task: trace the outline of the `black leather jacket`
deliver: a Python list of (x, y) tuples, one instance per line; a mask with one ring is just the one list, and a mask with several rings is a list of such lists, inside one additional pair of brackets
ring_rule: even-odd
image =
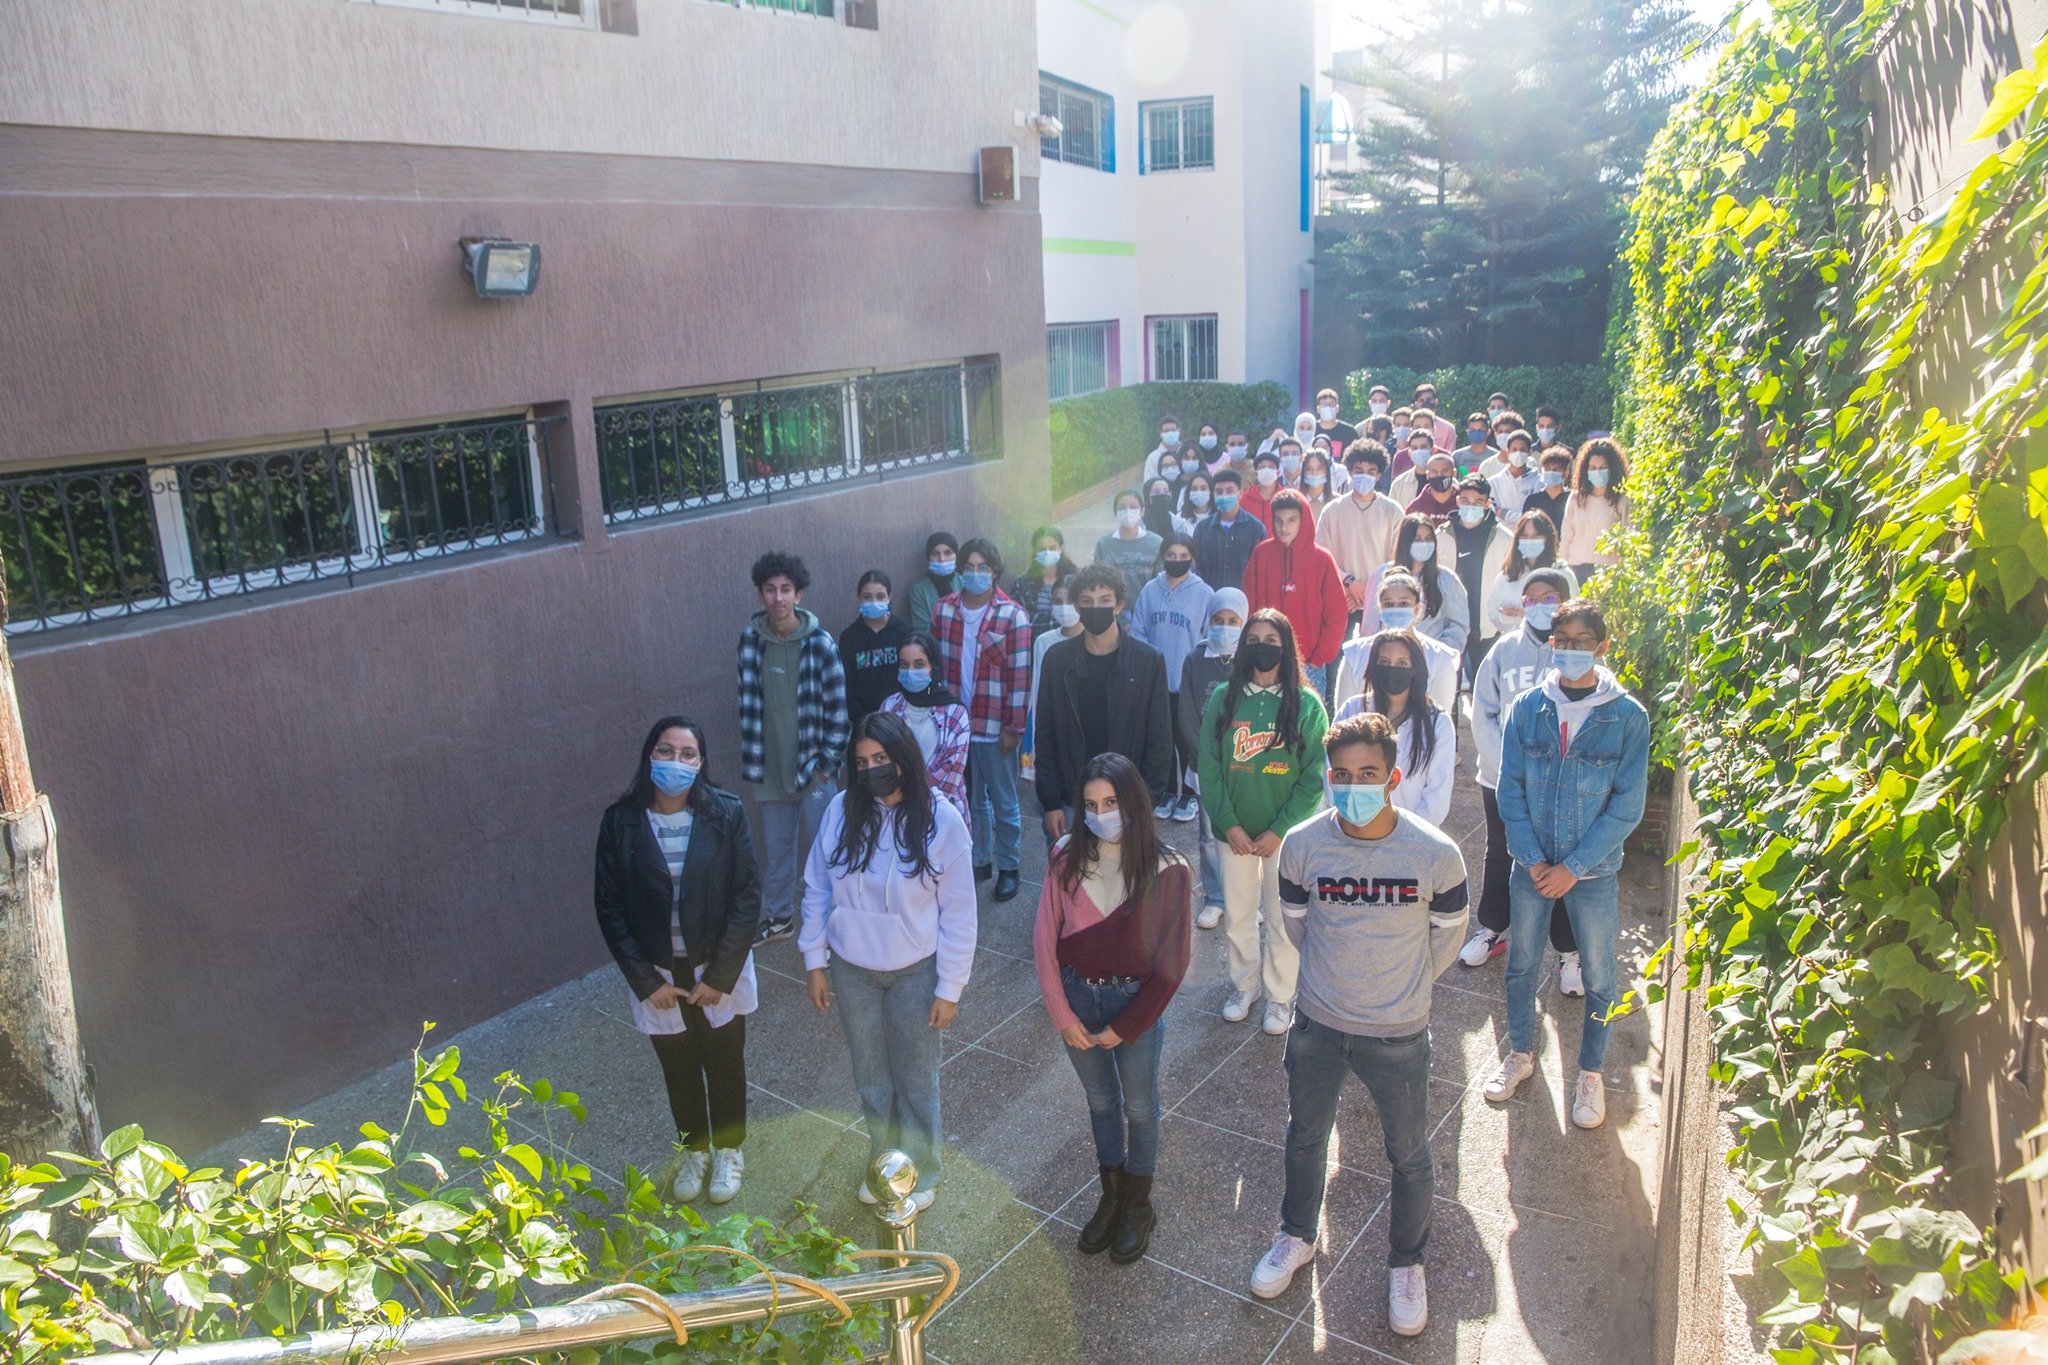
[(747, 817), (738, 797), (712, 786), (698, 786), (692, 792), (693, 825), (684, 863), (680, 918), (690, 962), (680, 971), (673, 960), (671, 929), (672, 883), (667, 864), (642, 808), (615, 803), (602, 817), (595, 858), (595, 912), (607, 945), (635, 995), (645, 1001), (663, 982), (655, 967), (665, 968), (687, 988), (697, 965), (705, 965), (704, 982), (723, 993), (733, 991), (753, 943), (761, 910), (760, 877)]

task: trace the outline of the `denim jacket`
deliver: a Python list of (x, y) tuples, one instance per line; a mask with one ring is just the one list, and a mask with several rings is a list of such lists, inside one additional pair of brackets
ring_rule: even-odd
[(1615, 686), (1613, 697), (1590, 710), (1567, 746), (1561, 743), (1555, 672), (1547, 681), (1516, 698), (1505, 720), (1497, 800), (1510, 854), (1518, 865), (1561, 864), (1578, 878), (1611, 876), (1621, 868), (1624, 841), (1641, 821), (1645, 803), (1649, 741), (1648, 716), (1640, 703)]

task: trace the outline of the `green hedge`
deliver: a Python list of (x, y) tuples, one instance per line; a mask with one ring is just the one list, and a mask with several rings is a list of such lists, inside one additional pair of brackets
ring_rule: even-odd
[(1206, 382), (1157, 382), (1132, 385), (1050, 403), (1052, 497), (1058, 502), (1140, 461), (1156, 446), (1159, 420), (1168, 413), (1179, 417), (1186, 440), (1193, 441), (1201, 422), (1214, 422), (1222, 433), (1241, 429), (1254, 440), (1277, 425), (1289, 424), (1295, 413), (1288, 391), (1278, 382), (1266, 381), (1247, 385)]
[(1405, 367), (1387, 366), (1357, 370), (1344, 380), (1346, 418), (1367, 412), (1367, 396), (1375, 383), (1387, 386), (1397, 407), (1408, 400), (1416, 384), (1425, 381), (1435, 384), (1439, 398), (1439, 415), (1458, 425), (1472, 412), (1484, 412), (1490, 393), (1506, 392), (1524, 417), (1533, 423), (1535, 407), (1546, 403), (1560, 410), (1562, 439), (1575, 444), (1589, 431), (1614, 429), (1614, 395), (1612, 371), (1605, 365), (1588, 364), (1551, 366), (1454, 366), (1423, 371)]

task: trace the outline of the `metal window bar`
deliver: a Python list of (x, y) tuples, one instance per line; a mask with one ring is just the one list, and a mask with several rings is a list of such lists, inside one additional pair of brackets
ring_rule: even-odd
[(1182, 320), (1177, 318), (1154, 319), (1153, 326), (1153, 380), (1177, 381), (1186, 379), (1186, 336)]
[(831, 383), (772, 387), (600, 407), (595, 415), (606, 522), (620, 524), (765, 499), (774, 495), (959, 461), (1000, 457), (999, 366), (992, 360), (895, 372), (874, 372)]
[(1180, 165), (1182, 169), (1214, 169), (1214, 120), (1213, 99), (1201, 99), (1187, 102), (1182, 108), (1180, 150)]
[(1109, 386), (1109, 345), (1107, 324), (1055, 325), (1048, 329), (1049, 393), (1054, 400), (1102, 391)]
[(1216, 380), (1218, 370), (1218, 322), (1214, 316), (1191, 318), (1187, 320), (1187, 380)]
[(736, 8), (746, 8), (763, 9), (788, 14), (821, 17), (829, 19), (835, 17), (835, 0), (724, 0)]
[(1182, 168), (1182, 131), (1181, 106), (1176, 104), (1150, 106), (1147, 110), (1148, 153), (1146, 169), (1150, 171), (1170, 171)]
[(541, 536), (556, 522), (545, 452), (549, 419), (514, 418), (449, 424), (289, 448), (148, 463), (137, 461), (0, 476), (0, 559), (4, 559), (10, 634), (31, 634), (292, 585), (334, 579), (440, 556), (493, 548)]

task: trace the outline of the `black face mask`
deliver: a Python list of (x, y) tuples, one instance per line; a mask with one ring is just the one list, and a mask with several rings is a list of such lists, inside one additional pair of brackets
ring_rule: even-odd
[(1413, 680), (1414, 672), (1412, 666), (1378, 663), (1371, 666), (1369, 675), (1375, 689), (1381, 694), (1390, 696), (1400, 694), (1408, 690)]
[(1169, 579), (1178, 579), (1185, 576), (1190, 570), (1192, 566), (1192, 559), (1184, 560), (1166, 559), (1164, 563), (1164, 571)]
[(1433, 491), (1440, 493), (1450, 488), (1452, 483), (1452, 478), (1448, 476), (1432, 476), (1427, 481), (1427, 486)]
[(1078, 610), (1081, 625), (1088, 635), (1098, 636), (1108, 631), (1115, 622), (1116, 616), (1116, 609), (1112, 607), (1094, 606), (1081, 606)]
[(874, 797), (885, 798), (896, 792), (902, 783), (896, 764), (884, 763), (861, 770), (858, 775), (865, 789)]
[(1264, 672), (1278, 669), (1284, 656), (1282, 643), (1271, 641), (1244, 642), (1240, 648), (1254, 672)]

